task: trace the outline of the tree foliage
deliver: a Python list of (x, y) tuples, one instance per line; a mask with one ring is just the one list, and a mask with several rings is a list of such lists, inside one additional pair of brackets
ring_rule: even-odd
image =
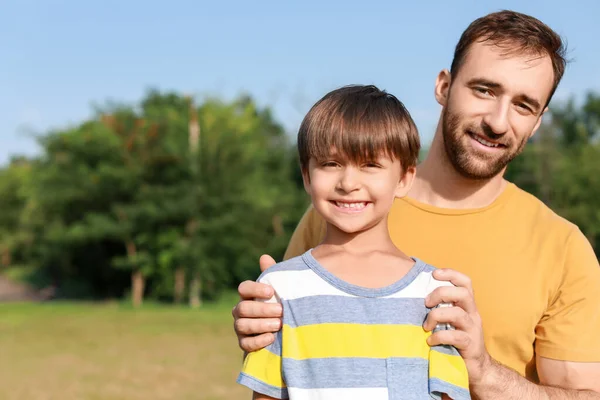
[[(130, 296), (135, 305), (141, 304), (144, 297), (200, 305), (201, 299), (214, 298), (225, 288), (232, 288), (245, 279), (255, 279), (258, 274), (257, 259), (265, 252), (281, 258), (291, 234), (307, 205), (307, 197), (303, 191), (296, 152), (290, 137), (273, 117), (269, 108), (261, 108), (248, 96), (242, 96), (228, 103), (211, 97), (196, 105), (193, 99), (178, 94), (151, 90), (137, 105), (110, 104), (99, 108), (94, 117), (76, 126), (49, 132), (40, 137), (41, 155), (32, 159), (16, 158), (0, 172), (0, 266), (15, 268), (26, 266), (35, 272), (39, 282), (54, 285), (59, 296), (86, 298), (118, 298)], [(538, 197), (559, 213), (580, 226), (598, 252), (600, 242), (600, 96), (591, 92), (579, 106), (573, 100), (553, 107), (547, 120), (522, 154), (509, 167), (507, 178)]]

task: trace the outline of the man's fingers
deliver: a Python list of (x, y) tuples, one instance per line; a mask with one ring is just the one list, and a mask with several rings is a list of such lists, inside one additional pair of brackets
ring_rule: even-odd
[(238, 291), (239, 295), (242, 300), (249, 300), (257, 298), (267, 300), (271, 298), (274, 294), (274, 290), (271, 286), (264, 284), (248, 280), (241, 283), (238, 287)]
[(469, 331), (473, 326), (473, 322), (467, 313), (462, 309), (458, 307), (444, 307), (442, 308), (437, 308), (429, 312), (429, 313), (422, 327), (427, 331), (433, 331), (437, 324), (451, 324), (455, 329)]
[(269, 255), (265, 254), (260, 257), (259, 261), (260, 267), (261, 272), (263, 272), (268, 268), (276, 264), (275, 260)]
[(467, 288), (462, 287), (444, 286), (435, 289), (428, 295), (425, 301), (425, 305), (428, 307), (434, 307), (440, 304), (445, 303), (452, 304), (463, 309), (468, 313), (478, 312), (472, 294)]
[(247, 352), (253, 352), (261, 349), (265, 347), (274, 342), (276, 336), (272, 333), (266, 333), (256, 336), (251, 336), (240, 338), (239, 343), (239, 347), (243, 350)]
[(262, 334), (272, 332), (277, 332), (281, 327), (281, 320), (277, 318), (259, 319), (241, 318), (234, 321), (234, 328), (238, 336), (242, 337), (244, 336)]
[(444, 281), (448, 281), (457, 286), (467, 288), (472, 294), (472, 286), (471, 279), (466, 275), (454, 270), (450, 269), (437, 269), (433, 271), (433, 277), (438, 280)]
[(239, 318), (256, 318), (260, 319), (269, 318), (281, 318), (283, 314), (282, 306), (278, 303), (267, 303), (250, 300), (245, 300), (238, 303), (238, 305), (234, 308), (233, 313), (234, 317)]
[(456, 347), (459, 351), (468, 349), (471, 342), (469, 335), (465, 332), (457, 330), (441, 330), (428, 337), (427, 341), (428, 345), (432, 346), (443, 345), (448, 345)]

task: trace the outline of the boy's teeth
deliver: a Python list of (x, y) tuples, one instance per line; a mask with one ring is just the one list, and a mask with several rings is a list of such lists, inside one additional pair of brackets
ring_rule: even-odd
[(338, 207), (347, 208), (351, 208), (355, 209), (360, 208), (364, 208), (366, 204), (365, 202), (351, 203), (341, 202), (337, 202), (336, 200), (336, 204)]
[(472, 136), (476, 139), (475, 140), (484, 145), (490, 147), (497, 147), (500, 145), (492, 143), (485, 140), (476, 135), (474, 135)]

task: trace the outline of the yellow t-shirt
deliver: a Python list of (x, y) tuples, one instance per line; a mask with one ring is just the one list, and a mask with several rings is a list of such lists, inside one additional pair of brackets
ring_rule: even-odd
[[(486, 346), (493, 358), (537, 383), (535, 367), (535, 353), (547, 358), (579, 362), (600, 362), (600, 267), (590, 243), (575, 225), (562, 218), (533, 196), (509, 183), (503, 193), (489, 206), (476, 209), (441, 209), (406, 198), (396, 200), (388, 218), (390, 235), (396, 246), (404, 252), (439, 268), (452, 268), (469, 276), (472, 281), (476, 303), (482, 318)], [(284, 258), (296, 256), (319, 244), (325, 232), (325, 222), (311, 206), (306, 212), (295, 231)]]

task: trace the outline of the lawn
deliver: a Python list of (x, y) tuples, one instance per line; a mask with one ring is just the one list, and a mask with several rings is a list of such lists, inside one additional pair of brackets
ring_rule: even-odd
[(231, 308), (236, 302), (235, 295), (229, 295), (219, 303), (206, 305), (199, 310), (150, 304), (136, 310), (121, 303), (10, 303), (0, 304), (0, 400), (56, 400), (177, 399), (251, 399), (249, 391), (235, 383), (242, 356), (232, 329)]

